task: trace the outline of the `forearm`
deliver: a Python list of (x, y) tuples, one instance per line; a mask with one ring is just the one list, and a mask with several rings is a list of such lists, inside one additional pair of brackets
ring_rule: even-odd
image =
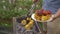
[(55, 15), (55, 19), (56, 18), (60, 16), (60, 8), (59, 8)]

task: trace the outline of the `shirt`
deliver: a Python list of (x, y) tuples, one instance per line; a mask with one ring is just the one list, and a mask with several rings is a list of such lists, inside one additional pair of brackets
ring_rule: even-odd
[(51, 13), (56, 13), (57, 11), (60, 7), (60, 0), (43, 0), (43, 9), (45, 10), (49, 10), (53, 12)]

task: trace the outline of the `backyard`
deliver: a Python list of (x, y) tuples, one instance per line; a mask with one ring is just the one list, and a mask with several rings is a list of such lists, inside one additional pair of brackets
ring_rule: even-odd
[[(12, 34), (13, 32), (13, 19), (12, 21), (13, 17), (19, 17), (25, 14), (27, 14), (33, 3), (32, 0), (0, 0), (0, 34), (9, 34), (7, 33)], [(39, 4), (38, 2), (37, 8), (34, 8), (34, 10), (42, 8), (41, 7), (41, 0)]]

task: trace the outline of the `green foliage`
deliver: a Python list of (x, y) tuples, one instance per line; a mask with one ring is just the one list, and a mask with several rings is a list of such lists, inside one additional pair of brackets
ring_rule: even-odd
[[(32, 3), (33, 4), (32, 0), (16, 0), (15, 5), (15, 7), (13, 3), (9, 3), (9, 0), (0, 0), (0, 18), (4, 19), (5, 18), (11, 18), (15, 16), (20, 16), (28, 13), (28, 11), (31, 7)], [(41, 4), (39, 3), (37, 8), (34, 8), (36, 9), (34, 10), (39, 9), (41, 8)]]
[(4, 21), (2, 22), (0, 22), (0, 26), (7, 28), (12, 28), (13, 26), (13, 25), (10, 21), (9, 23)]
[(4, 19), (5, 18), (11, 18), (15, 16), (16, 18), (16, 16), (20, 16), (26, 14), (27, 11), (25, 10), (15, 11), (11, 10), (13, 11), (0, 11), (0, 15), (1, 13), (0, 17)]

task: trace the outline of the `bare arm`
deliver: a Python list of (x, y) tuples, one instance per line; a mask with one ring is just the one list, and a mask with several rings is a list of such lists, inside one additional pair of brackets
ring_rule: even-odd
[(60, 15), (60, 7), (57, 12), (55, 12), (57, 13), (53, 15), (55, 15), (54, 19), (58, 18)]

